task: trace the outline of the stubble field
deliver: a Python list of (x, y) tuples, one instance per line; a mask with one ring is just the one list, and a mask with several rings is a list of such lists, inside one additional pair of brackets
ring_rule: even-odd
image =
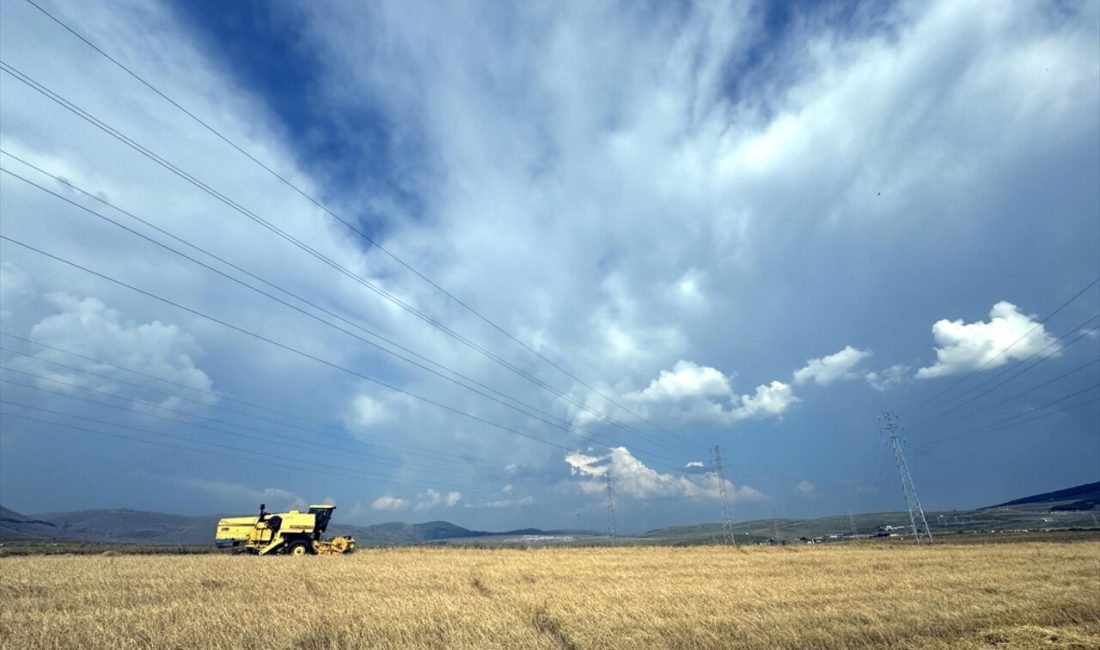
[(858, 648), (901, 647), (962, 648), (1100, 648), (1100, 541), (1085, 542), (915, 546), (853, 545), (818, 547), (635, 547), (531, 549), (367, 549), (350, 556), (323, 557), (175, 556), (49, 556), (0, 558), (0, 644), (5, 648), (348, 648)]

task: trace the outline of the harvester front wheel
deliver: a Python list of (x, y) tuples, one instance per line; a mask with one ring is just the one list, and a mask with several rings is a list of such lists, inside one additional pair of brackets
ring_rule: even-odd
[(310, 541), (306, 540), (295, 540), (288, 545), (287, 550), (287, 554), (294, 556), (301, 556), (308, 555), (313, 553), (312, 545)]

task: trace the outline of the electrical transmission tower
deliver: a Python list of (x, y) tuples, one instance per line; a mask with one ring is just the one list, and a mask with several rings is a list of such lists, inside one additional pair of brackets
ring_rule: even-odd
[(902, 450), (903, 440), (901, 434), (902, 428), (896, 414), (889, 412), (880, 415), (880, 429), (886, 439), (886, 444), (894, 449), (895, 459), (908, 509), (909, 516), (914, 536), (917, 543), (921, 543), (921, 538), (926, 536), (928, 543), (932, 543), (932, 535), (923, 510), (920, 504), (910, 472)]
[(714, 471), (718, 481), (720, 497), (721, 497), (723, 509), (723, 523), (725, 542), (736, 546), (736, 540), (734, 531), (728, 491), (724, 474), (724, 466), (722, 452), (720, 447), (716, 445), (712, 447), (712, 455)]
[(604, 475), (606, 496), (608, 509), (608, 537), (610, 541), (614, 542), (616, 536), (615, 529), (615, 509), (613, 487), (613, 480), (610, 465)]

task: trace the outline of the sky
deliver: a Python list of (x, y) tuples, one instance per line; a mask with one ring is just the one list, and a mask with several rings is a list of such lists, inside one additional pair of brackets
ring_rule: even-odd
[[(0, 6), (0, 231), (0, 503), (23, 513), (121, 507), (188, 514), (243, 513), (334, 501), (338, 520), (360, 524), (441, 519), (477, 529), (605, 528), (610, 483), (619, 533), (720, 520), (726, 498), (735, 520), (901, 510), (905, 501), (878, 415), (897, 412), (909, 467), (925, 509), (973, 508), (1100, 478), (1100, 16), (1096, 2), (699, 3), (85, 2), (5, 0)], [(724, 472), (716, 473), (712, 447), (720, 446)]]

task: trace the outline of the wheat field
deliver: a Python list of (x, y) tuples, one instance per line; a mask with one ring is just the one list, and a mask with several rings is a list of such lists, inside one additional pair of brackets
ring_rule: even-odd
[(820, 648), (922, 647), (937, 648), (1100, 648), (1100, 541), (914, 547), (855, 545), (780, 547), (634, 547), (523, 549), (364, 549), (351, 556), (310, 557), (194, 556), (41, 556), (0, 558), (0, 645), (4, 648)]

